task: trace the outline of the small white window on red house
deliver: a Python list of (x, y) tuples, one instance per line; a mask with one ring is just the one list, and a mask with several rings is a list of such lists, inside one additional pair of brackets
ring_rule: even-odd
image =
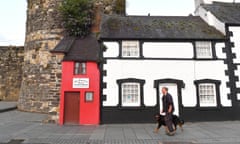
[(140, 55), (140, 50), (139, 41), (122, 41), (122, 57), (131, 57), (129, 58), (133, 57), (133, 58), (141, 56)]
[(86, 63), (84, 62), (75, 62), (74, 67), (74, 75), (77, 75), (86, 74)]
[(123, 83), (122, 86), (122, 106), (140, 106), (140, 84), (138, 83), (132, 83), (126, 82), (128, 83)]
[(85, 95), (85, 102), (93, 102), (94, 98), (94, 93), (92, 92), (86, 92)]
[(196, 58), (201, 59), (212, 59), (213, 57), (212, 47), (212, 43), (209, 41), (199, 41), (195, 43), (196, 45)]

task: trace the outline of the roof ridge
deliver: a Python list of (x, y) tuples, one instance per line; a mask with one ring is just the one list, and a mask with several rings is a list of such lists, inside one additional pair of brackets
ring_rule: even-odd
[[(235, 6), (240, 4), (240, 2), (230, 2), (232, 3), (228, 2), (225, 2), (213, 1), (213, 5), (214, 4), (222, 5), (226, 6), (227, 5)], [(208, 4), (208, 5), (212, 5), (212, 4)]]

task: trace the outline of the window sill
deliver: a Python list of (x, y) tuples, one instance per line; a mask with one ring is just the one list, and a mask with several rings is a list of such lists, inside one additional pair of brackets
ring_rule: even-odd
[(118, 107), (117, 105), (118, 109), (123, 110), (144, 110), (148, 108), (154, 108), (157, 106), (149, 106), (149, 107), (144, 105), (140, 106), (124, 106), (118, 105)]

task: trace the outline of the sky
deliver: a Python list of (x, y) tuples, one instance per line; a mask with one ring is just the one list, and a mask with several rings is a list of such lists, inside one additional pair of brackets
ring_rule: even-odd
[[(0, 46), (11, 45), (24, 46), (25, 34), (26, 12), (27, 4), (26, 0), (0, 0), (0, 20), (1, 18), (0, 27)], [(164, 16), (166, 15), (171, 16), (175, 15), (180, 16), (186, 16), (190, 14), (193, 14), (194, 10), (194, 0), (127, 0), (127, 9), (126, 11), (128, 15), (147, 15), (149, 14), (153, 16), (157, 15)]]
[(152, 15), (159, 15), (163, 16), (166, 15), (170, 16), (177, 15), (186, 16), (194, 12), (194, 0), (127, 0), (127, 14), (130, 15), (148, 15), (149, 12), (151, 16)]
[(24, 45), (25, 33), (26, 12), (26, 9), (27, 5), (26, 0), (0, 0), (0, 21), (1, 19), (0, 26), (0, 46), (11, 45), (16, 45), (20, 46)]

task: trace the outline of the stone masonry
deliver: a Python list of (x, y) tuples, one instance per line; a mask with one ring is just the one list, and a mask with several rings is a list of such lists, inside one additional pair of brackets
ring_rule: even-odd
[(24, 47), (6, 46), (4, 47), (0, 47), (0, 100), (7, 101), (17, 101), (19, 96), (20, 89), (22, 77), (22, 69), (24, 54)]
[(25, 111), (47, 113), (53, 108), (58, 107), (59, 103), (60, 88), (61, 80), (61, 65), (62, 55), (53, 55), (49, 52), (56, 46), (63, 36), (63, 29), (61, 23), (60, 15), (58, 11), (58, 7), (60, 0), (28, 0), (27, 19), (26, 29), (25, 50), (24, 58), (23, 75), (21, 89), (18, 106), (19, 109)]

